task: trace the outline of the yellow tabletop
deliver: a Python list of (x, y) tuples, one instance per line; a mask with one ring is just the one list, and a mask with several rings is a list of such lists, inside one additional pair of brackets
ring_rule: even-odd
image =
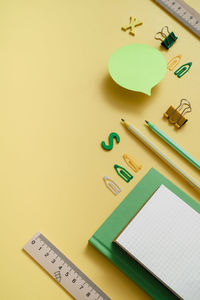
[[(101, 288), (114, 300), (151, 299), (148, 295), (97, 251), (88, 244), (88, 239), (142, 178), (150, 168), (154, 167), (196, 200), (199, 201), (199, 194), (180, 177), (126, 131), (120, 123), (121, 116), (130, 121), (176, 163), (199, 182), (199, 171), (192, 166), (145, 127), (144, 120), (146, 119), (155, 124), (198, 160), (200, 160), (199, 135), (200, 123), (200, 87), (199, 74), (200, 68), (199, 39), (152, 1), (147, 0), (99, 1), (86, 0), (82, 1), (52, 0), (9, 0), (0, 2), (0, 79), (1, 85), (0, 132), (1, 144), (0, 197), (1, 201), (0, 218), (0, 280), (1, 284), (0, 295), (1, 300), (71, 299), (70, 295), (61, 288), (35, 263), (22, 250), (25, 243), (38, 231), (45, 235)], [(183, 54), (182, 63), (192, 61), (192, 68), (185, 76), (178, 80), (169, 70), (161, 83), (152, 90), (152, 96), (131, 92), (116, 85), (109, 76), (107, 66), (110, 55), (118, 48), (131, 43), (144, 43), (161, 50), (167, 61), (177, 54)], [(189, 122), (178, 131), (161, 117), (170, 105), (176, 106), (182, 97), (191, 100), (193, 111), (188, 116)], [(115, 172), (113, 168), (114, 163), (125, 166), (122, 156), (126, 152), (139, 159), (143, 167), (129, 184), (125, 183)], [(160, 49), (160, 42), (154, 39), (154, 34), (166, 25), (179, 37), (174, 46), (167, 51)], [(121, 142), (110, 152), (103, 151), (100, 144), (113, 130), (121, 136)], [(137, 26), (135, 37), (121, 30), (122, 26), (126, 25), (131, 15), (143, 21), (143, 25)], [(104, 174), (111, 177), (121, 186), (122, 192), (116, 197), (106, 188), (103, 179)], [(200, 0), (188, 0), (187, 2), (200, 11)]]

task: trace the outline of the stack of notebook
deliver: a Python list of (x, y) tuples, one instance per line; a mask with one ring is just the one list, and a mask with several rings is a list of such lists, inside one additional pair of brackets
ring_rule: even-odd
[(169, 300), (178, 298), (192, 300), (200, 299), (200, 257), (199, 253), (200, 249), (200, 205), (153, 168), (147, 174), (124, 200), (112, 214), (90, 239), (90, 243), (94, 246), (146, 291), (151, 296), (155, 299)]

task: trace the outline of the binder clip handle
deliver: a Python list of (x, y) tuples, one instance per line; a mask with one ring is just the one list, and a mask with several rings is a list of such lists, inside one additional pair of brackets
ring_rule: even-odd
[[(157, 32), (154, 37), (156, 38), (154, 39), (160, 40), (161, 42), (165, 41), (163, 40), (164, 39), (167, 37), (166, 33), (164, 33), (164, 29), (166, 28), (168, 35), (170, 34), (168, 26), (164, 26), (161, 30), (162, 31)], [(163, 37), (163, 38), (162, 40), (161, 38), (157, 36), (160, 35)]]
[(182, 113), (183, 115), (183, 112), (187, 109), (188, 109), (190, 110), (184, 113), (186, 113), (192, 111), (191, 103), (187, 99), (183, 98), (182, 100), (181, 98), (180, 104), (177, 108), (177, 110), (181, 110), (184, 106), (185, 104), (186, 107)]

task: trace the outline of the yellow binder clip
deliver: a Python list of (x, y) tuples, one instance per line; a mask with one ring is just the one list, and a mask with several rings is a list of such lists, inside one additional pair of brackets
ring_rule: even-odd
[(142, 167), (143, 166), (139, 163), (138, 163), (136, 159), (131, 156), (127, 154), (125, 154), (124, 153), (123, 158), (129, 167), (136, 172), (138, 172)]
[(189, 119), (186, 119), (184, 115), (192, 111), (191, 103), (186, 99), (181, 99), (179, 106), (176, 108), (175, 108), (172, 106), (171, 105), (165, 113), (164, 112), (164, 117), (168, 119), (170, 123), (174, 124), (176, 128), (179, 128), (185, 124), (188, 120)]

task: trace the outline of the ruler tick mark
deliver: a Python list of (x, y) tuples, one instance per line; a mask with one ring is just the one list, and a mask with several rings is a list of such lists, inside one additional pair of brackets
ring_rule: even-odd
[[(41, 233), (37, 233), (24, 247), (24, 250), (28, 253), (58, 282), (77, 300), (89, 299), (102, 300), (112, 300), (75, 265), (64, 255), (47, 239)], [(52, 258), (52, 254), (56, 254), (56, 257)], [(63, 275), (61, 273), (61, 271), (64, 267)], [(61, 280), (64, 275), (65, 280)], [(37, 243), (33, 242), (31, 241), (37, 241)], [(44, 251), (38, 251), (39, 249)]]
[(182, 23), (195, 34), (199, 37), (200, 37), (200, 28), (197, 26), (200, 22), (200, 14), (192, 8), (185, 2), (182, 0), (153, 0), (158, 3), (176, 18)]

